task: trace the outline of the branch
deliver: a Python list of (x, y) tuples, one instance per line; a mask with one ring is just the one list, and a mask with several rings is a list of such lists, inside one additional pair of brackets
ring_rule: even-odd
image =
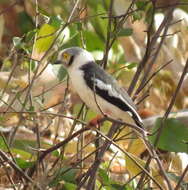
[(22, 169), (11, 160), (10, 160), (6, 154), (1, 150), (0, 151), (0, 155), (3, 160), (9, 163), (12, 168), (17, 172), (27, 181), (32, 182), (30, 183), (34, 184), (35, 187), (38, 187), (36, 188), (42, 190), (42, 188), (37, 184), (35, 183), (37, 182), (35, 182), (26, 174), (22, 171)]
[(188, 57), (186, 63), (186, 64), (183, 71), (178, 84), (176, 89), (173, 95), (170, 103), (164, 115), (162, 120), (161, 127), (159, 129), (158, 134), (155, 140), (154, 145), (155, 146), (157, 146), (161, 133), (164, 127), (164, 122), (168, 117), (169, 113), (170, 113), (173, 106), (175, 102), (177, 96), (179, 92), (185, 77), (188, 71)]
[(70, 141), (77, 136), (84, 132), (91, 129), (90, 128), (89, 126), (88, 126), (84, 128), (79, 130), (70, 136), (66, 138), (66, 139), (52, 147), (42, 152), (38, 159), (32, 168), (30, 168), (30, 170), (28, 172), (28, 176), (32, 177), (36, 168), (38, 163), (39, 163), (50, 153), (58, 149), (59, 148), (64, 146)]
[(184, 171), (179, 180), (174, 190), (178, 190), (180, 187), (182, 181), (188, 171), (188, 164)]

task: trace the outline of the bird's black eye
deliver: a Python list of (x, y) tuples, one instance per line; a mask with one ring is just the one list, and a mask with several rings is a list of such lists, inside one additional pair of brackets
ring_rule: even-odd
[(71, 66), (72, 62), (73, 64), (74, 56), (71, 56), (68, 63), (68, 66)]

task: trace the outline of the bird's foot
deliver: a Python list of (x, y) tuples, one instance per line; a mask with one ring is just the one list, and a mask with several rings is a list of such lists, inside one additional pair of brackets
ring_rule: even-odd
[(96, 117), (89, 121), (89, 126), (96, 127), (101, 123), (104, 118), (105, 117), (101, 115), (97, 115)]

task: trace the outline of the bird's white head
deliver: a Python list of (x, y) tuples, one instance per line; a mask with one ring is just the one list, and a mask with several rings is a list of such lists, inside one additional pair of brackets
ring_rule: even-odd
[(81, 48), (77, 47), (73, 47), (65, 49), (63, 51), (59, 53), (58, 59), (55, 64), (63, 64), (67, 69), (68, 70), (75, 68), (77, 68), (86, 63), (94, 61), (94, 59), (92, 55), (87, 51)]

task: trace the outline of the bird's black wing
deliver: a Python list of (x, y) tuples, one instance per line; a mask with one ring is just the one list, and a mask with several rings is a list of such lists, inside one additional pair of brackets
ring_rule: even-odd
[(133, 102), (125, 90), (124, 90), (119, 86), (117, 82), (112, 76), (107, 73), (98, 65), (94, 62), (88, 62), (90, 63), (85, 64), (80, 67), (80, 70), (83, 71), (83, 75), (85, 80), (87, 84), (91, 90), (95, 90), (95, 93), (100, 96), (107, 101), (124, 111), (128, 111), (132, 113), (132, 116), (135, 121), (139, 123), (142, 121), (136, 111), (136, 108)]

